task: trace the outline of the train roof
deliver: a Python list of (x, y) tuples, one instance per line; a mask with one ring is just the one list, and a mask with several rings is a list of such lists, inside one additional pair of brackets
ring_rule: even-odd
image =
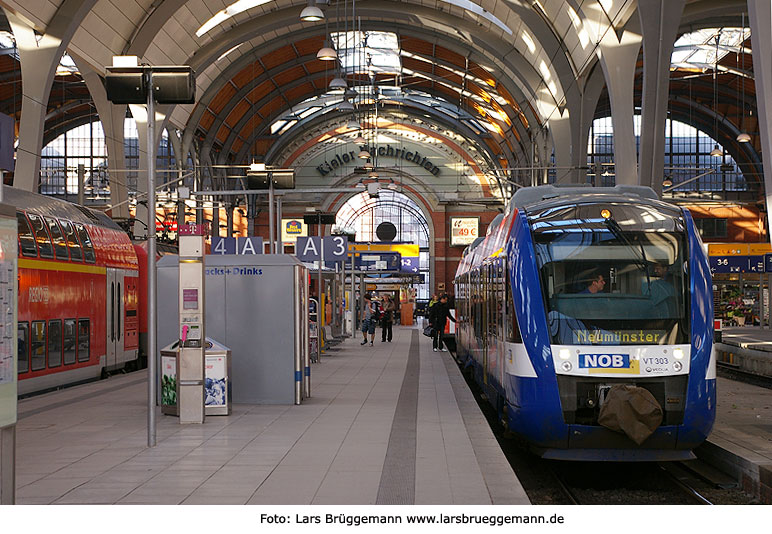
[(599, 196), (606, 201), (629, 201), (633, 198), (637, 201), (653, 201), (660, 202), (656, 193), (650, 187), (640, 186), (619, 185), (612, 187), (593, 187), (589, 184), (572, 184), (566, 186), (544, 185), (519, 189), (513, 196), (511, 202), (512, 207), (519, 209), (526, 208), (544, 201), (554, 200), (562, 202), (572, 202), (585, 200), (590, 201), (599, 200)]
[(22, 210), (42, 215), (64, 219), (74, 222), (104, 227), (123, 232), (121, 228), (105, 213), (49, 196), (30, 192), (3, 185), (3, 202)]

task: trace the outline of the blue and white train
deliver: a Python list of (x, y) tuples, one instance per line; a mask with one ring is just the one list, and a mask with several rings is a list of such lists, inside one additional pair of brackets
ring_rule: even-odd
[[(705, 440), (714, 424), (716, 400), (716, 368), (713, 347), (713, 316), (712, 281), (704, 248), (689, 211), (659, 200), (651, 188), (628, 186), (601, 188), (539, 186), (519, 190), (501, 215), (491, 223), (486, 237), (468, 247), (456, 273), (457, 357), (469, 367), (509, 431), (524, 439), (535, 452), (550, 459), (628, 461), (678, 460), (693, 458), (692, 450)], [(662, 409), (662, 421), (640, 445), (624, 433), (600, 425), (597, 417), (611, 387), (621, 384), (647, 389)]]

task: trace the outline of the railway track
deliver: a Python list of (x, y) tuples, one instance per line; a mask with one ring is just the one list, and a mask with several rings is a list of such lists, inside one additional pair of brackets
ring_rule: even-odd
[(769, 389), (772, 389), (772, 377), (760, 375), (741, 370), (734, 365), (727, 363), (728, 362), (717, 361), (717, 368), (720, 376), (730, 379)]

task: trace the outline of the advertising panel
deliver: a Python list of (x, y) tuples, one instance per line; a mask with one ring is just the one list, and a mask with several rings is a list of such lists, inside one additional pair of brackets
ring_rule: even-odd
[(450, 227), (451, 231), (450, 242), (450, 246), (466, 246), (472, 243), (479, 235), (479, 217), (450, 217)]
[(294, 245), (298, 237), (306, 237), (308, 234), (308, 228), (301, 217), (300, 219), (294, 218), (283, 218), (281, 221), (282, 234), (281, 239), (284, 244)]

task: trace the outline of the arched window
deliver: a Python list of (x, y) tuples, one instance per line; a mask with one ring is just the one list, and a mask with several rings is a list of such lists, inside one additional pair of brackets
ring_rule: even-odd
[(336, 225), (343, 229), (353, 229), (356, 233), (356, 240), (362, 242), (379, 242), (376, 231), (379, 224), (386, 221), (391, 222), (398, 229), (394, 242), (418, 244), (420, 253), (419, 271), (423, 276), (424, 283), (417, 286), (417, 297), (421, 299), (429, 299), (429, 226), (427, 220), (419, 206), (411, 199), (402, 193), (388, 189), (380, 189), (378, 198), (371, 198), (368, 193), (363, 192), (350, 198), (340, 209), (336, 216)]
[[(85, 179), (86, 202), (92, 204), (100, 204), (110, 197), (110, 182), (111, 176), (108, 171), (107, 150), (103, 128), (101, 122), (97, 120), (66, 131), (47, 144), (42, 150), (39, 193), (53, 195), (70, 200), (77, 196), (78, 182), (78, 165), (84, 165)], [(113, 170), (112, 178), (126, 183), (128, 193), (134, 193), (137, 189), (138, 169), (144, 166), (144, 161), (140, 161), (138, 134), (136, 124), (133, 118), (129, 117), (124, 120), (124, 151), (126, 168)], [(175, 159), (168, 138), (168, 133), (164, 129), (157, 153), (157, 170), (162, 171), (175, 168)]]
[[(749, 186), (735, 160), (708, 134), (680, 121), (667, 119), (665, 134), (665, 179), (672, 181), (672, 193), (699, 192), (747, 191)], [(614, 151), (614, 135), (611, 116), (593, 120), (588, 141), (588, 182), (603, 186), (613, 186), (615, 182)], [(640, 152), (641, 115), (634, 115), (634, 129), (636, 140), (636, 152)], [(717, 157), (710, 154), (717, 147), (721, 155)]]

